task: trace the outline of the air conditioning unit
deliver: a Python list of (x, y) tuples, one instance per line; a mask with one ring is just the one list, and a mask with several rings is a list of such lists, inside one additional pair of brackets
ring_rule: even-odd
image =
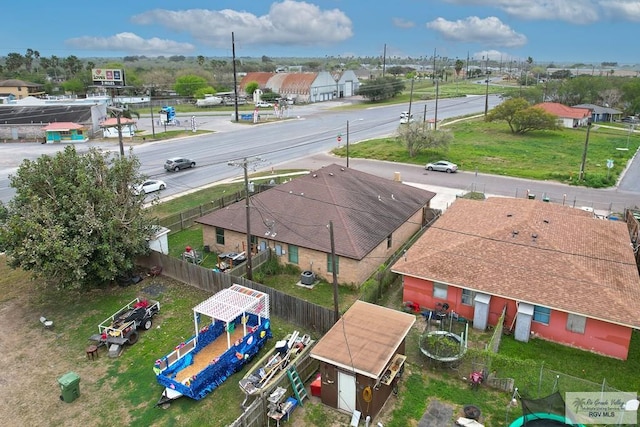
[(300, 282), (304, 285), (312, 285), (315, 281), (315, 273), (312, 271), (308, 271), (308, 270), (302, 272)]

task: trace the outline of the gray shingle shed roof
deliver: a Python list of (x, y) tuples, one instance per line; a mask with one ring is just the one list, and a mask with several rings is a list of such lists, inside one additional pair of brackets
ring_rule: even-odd
[(566, 206), (534, 200), (495, 197), (480, 201), (457, 199), (447, 210), (393, 266), (392, 271), (405, 275), (443, 283), (636, 328), (640, 327), (640, 280), (626, 223), (619, 221), (608, 221), (594, 218), (593, 214)]
[[(363, 258), (416, 213), (428, 205), (435, 193), (355, 170), (332, 164), (251, 197), (251, 234), (260, 237), (268, 233), (276, 233), (270, 239), (289, 244), (329, 253), (331, 249), (328, 223), (333, 221), (335, 249), (336, 255), (359, 260)], [(196, 222), (246, 234), (246, 214), (245, 202), (241, 201), (202, 217)]]

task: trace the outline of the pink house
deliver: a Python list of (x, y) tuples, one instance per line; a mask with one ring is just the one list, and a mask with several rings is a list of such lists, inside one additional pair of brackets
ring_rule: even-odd
[(526, 342), (533, 336), (621, 359), (627, 360), (632, 331), (640, 327), (640, 279), (628, 230), (625, 222), (596, 219), (592, 213), (566, 206), (528, 199), (490, 198), (483, 201), (457, 199), (447, 210), (393, 266), (393, 271), (403, 276), (403, 299), (427, 308), (446, 303), (457, 314), (473, 321), (473, 327), (482, 330), (497, 323), (502, 313), (506, 309), (505, 327), (512, 331), (516, 339)]

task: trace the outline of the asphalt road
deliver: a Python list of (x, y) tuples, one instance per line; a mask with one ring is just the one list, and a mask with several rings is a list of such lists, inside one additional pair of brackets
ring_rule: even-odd
[[(337, 138), (341, 134), (342, 143), (359, 141), (393, 134), (399, 125), (400, 112), (408, 109), (408, 104), (360, 109), (334, 109), (347, 101), (332, 101), (321, 103), (294, 107), (286, 112), (287, 120), (255, 126), (232, 122), (230, 115), (206, 115), (194, 114), (198, 128), (213, 131), (213, 133), (177, 139), (143, 143), (133, 146), (133, 153), (141, 160), (141, 172), (153, 178), (165, 180), (168, 186), (162, 197), (186, 192), (219, 181), (242, 175), (242, 171), (227, 164), (231, 161), (250, 159), (250, 170), (267, 169), (283, 162), (288, 162), (313, 154), (327, 152), (338, 145)], [(15, 172), (24, 159), (35, 159), (44, 154), (51, 155), (63, 149), (66, 144), (8, 143), (0, 145), (0, 200), (6, 202), (13, 196), (14, 190), (9, 187), (9, 175)], [(477, 113), (484, 111), (485, 96), (471, 96), (452, 99), (439, 100), (437, 117), (441, 119)], [(166, 159), (175, 156), (192, 158), (196, 163), (197, 168), (176, 173), (164, 171), (163, 165)], [(118, 141), (112, 141), (75, 144), (79, 153), (95, 146), (118, 153)], [(412, 103), (412, 112), (421, 112), (429, 118), (434, 116), (435, 108), (434, 101), (417, 101)], [(138, 127), (150, 133), (161, 130), (148, 116), (138, 120)], [(190, 129), (191, 115), (178, 116), (181, 125)], [(495, 96), (489, 96), (489, 107), (497, 105), (501, 100)], [(272, 110), (261, 110), (261, 115), (273, 114)], [(130, 144), (125, 140), (125, 152), (129, 152)]]
[[(331, 163), (346, 163), (346, 159), (334, 158), (328, 154), (332, 149), (348, 140), (352, 145), (364, 140), (395, 134), (398, 126), (400, 113), (409, 109), (408, 104), (362, 109), (342, 109), (334, 107), (349, 103), (344, 101), (322, 103), (305, 106), (295, 106), (286, 113), (291, 120), (255, 126), (232, 122), (230, 114), (195, 113), (186, 116), (178, 116), (183, 127), (190, 128), (191, 115), (195, 116), (197, 128), (213, 131), (213, 133), (178, 139), (143, 143), (133, 146), (133, 151), (141, 161), (141, 171), (148, 176), (166, 181), (168, 187), (160, 197), (170, 197), (226, 180), (243, 176), (242, 168), (228, 165), (247, 158), (250, 172), (275, 168), (298, 168), (313, 169)], [(600, 190), (560, 184), (477, 173), (460, 165), (460, 171), (455, 174), (427, 171), (421, 166), (408, 165), (351, 158), (348, 166), (365, 172), (392, 179), (396, 172), (400, 173), (402, 180), (453, 195), (469, 191), (477, 191), (497, 196), (524, 197), (528, 194), (577, 207), (589, 207), (606, 214), (623, 212), (625, 208), (639, 205), (640, 185), (640, 166), (637, 161), (631, 162), (617, 188)], [(0, 143), (0, 200), (7, 202), (14, 193), (9, 186), (8, 176), (16, 171), (22, 159), (34, 159), (43, 154), (52, 154), (64, 148), (63, 144)], [(452, 99), (440, 99), (438, 105), (438, 119), (484, 113), (485, 96), (471, 96)], [(164, 160), (175, 156), (186, 156), (196, 161), (196, 168), (175, 173), (163, 171)], [(435, 101), (413, 101), (410, 109), (417, 120), (434, 118)], [(92, 146), (116, 152), (120, 151), (116, 141), (76, 144), (79, 152)], [(145, 130), (151, 136), (153, 130), (160, 131), (149, 115), (138, 120), (138, 128)], [(501, 101), (499, 97), (489, 96), (490, 109)], [(261, 109), (261, 115), (272, 114), (270, 109)], [(132, 146), (125, 139), (126, 152)]]

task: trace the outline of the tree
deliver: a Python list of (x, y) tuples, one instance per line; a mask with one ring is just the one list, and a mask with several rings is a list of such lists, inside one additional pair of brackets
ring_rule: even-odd
[(539, 107), (530, 107), (523, 110), (517, 111), (512, 122), (516, 133), (521, 134), (534, 130), (553, 130), (558, 128), (557, 119), (555, 115), (548, 113), (543, 109)]
[(455, 61), (454, 70), (455, 68), (456, 77), (460, 77), (460, 73), (464, 66), (464, 62), (462, 60), (458, 59)]
[(252, 96), (255, 91), (259, 88), (259, 86), (258, 82), (254, 81), (251, 81), (250, 83), (249, 81), (245, 87), (245, 91), (247, 95)]
[(440, 150), (447, 151), (450, 142), (453, 138), (450, 132), (446, 131), (430, 129), (424, 126), (424, 123), (416, 122), (409, 122), (411, 123), (400, 125), (398, 132), (398, 138), (401, 143), (407, 147), (409, 157), (415, 157), (421, 151), (427, 149)]
[(201, 88), (197, 90), (194, 94), (194, 98), (199, 99), (204, 99), (206, 95), (214, 95), (217, 93), (216, 89), (210, 86), (206, 86), (208, 87)]
[(21, 67), (24, 63), (24, 59), (21, 54), (12, 52), (7, 55), (5, 62), (5, 67), (8, 72), (13, 73), (17, 72)]
[(61, 85), (65, 92), (76, 94), (85, 94), (85, 85), (82, 80), (76, 77), (68, 80), (62, 83)]
[(385, 76), (365, 81), (360, 85), (358, 93), (365, 98), (375, 101), (390, 99), (399, 94), (405, 89), (405, 84), (402, 80), (389, 76)]
[(206, 79), (196, 75), (190, 74), (178, 77), (174, 85), (174, 89), (179, 95), (184, 96), (193, 96), (197, 90), (209, 85)]
[(507, 122), (510, 128), (512, 133), (515, 133), (515, 128), (513, 123), (516, 113), (529, 107), (531, 105), (523, 98), (513, 98), (505, 101), (495, 107), (487, 114), (486, 119), (489, 122), (497, 120), (503, 120)]
[(47, 286), (54, 286), (60, 289), (77, 289), (103, 285), (132, 270), (136, 256), (148, 253), (147, 239), (152, 233), (152, 222), (144, 208), (144, 195), (133, 195), (130, 186), (141, 183), (143, 179), (139, 172), (140, 164), (136, 157), (116, 156), (92, 148), (85, 154), (78, 154), (73, 146), (69, 146), (54, 156), (44, 155), (34, 161), (24, 160), (14, 176), (10, 176), (10, 185), (17, 191), (0, 218), (0, 241), (5, 247), (9, 264), (30, 271)]
[(198, 55), (197, 58), (197, 62), (200, 67), (202, 67), (204, 65), (205, 61), (205, 57), (202, 55)]

